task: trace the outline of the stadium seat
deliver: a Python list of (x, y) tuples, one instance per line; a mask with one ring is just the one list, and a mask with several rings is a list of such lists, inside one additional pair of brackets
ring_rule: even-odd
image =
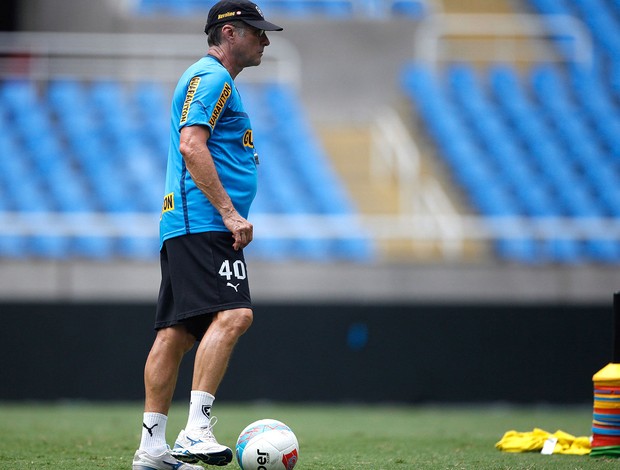
[(499, 183), (491, 183), (487, 185), (481, 185), (476, 189), (470, 190), (475, 204), (479, 207), (482, 213), (487, 215), (500, 217), (517, 215), (519, 211), (518, 203), (515, 197), (509, 190)]
[(28, 249), (25, 237), (18, 235), (4, 234), (0, 234), (0, 258), (17, 259), (21, 259), (30, 257), (30, 253)]
[(67, 258), (68, 246), (68, 238), (62, 235), (36, 235), (29, 238), (28, 241), (30, 255), (36, 258), (57, 259), (63, 259)]
[(604, 206), (607, 215), (613, 218), (620, 218), (620, 186), (617, 184), (610, 185), (602, 184), (598, 187), (597, 194), (597, 198)]
[(611, 240), (600, 239), (598, 240), (590, 240), (586, 242), (587, 250), (588, 254), (595, 260), (605, 264), (617, 264), (620, 260), (620, 246), (617, 241)]
[(124, 258), (135, 260), (150, 260), (158, 258), (159, 248), (159, 240), (155, 237), (122, 237), (118, 242), (118, 254)]
[(530, 0), (530, 4), (532, 2), (539, 12), (546, 15), (561, 14), (566, 13), (566, 8), (564, 4), (564, 0)]
[(583, 252), (580, 242), (575, 240), (558, 238), (549, 240), (546, 244), (547, 246), (548, 257), (555, 262), (565, 264), (573, 265), (582, 263), (584, 259)]
[(426, 2), (417, 1), (413, 0), (396, 0), (392, 2), (391, 9), (391, 14), (396, 17), (422, 18), (427, 12), (426, 7)]
[(30, 109), (38, 104), (38, 94), (35, 82), (28, 80), (14, 79), (16, 80), (4, 80), (0, 87), (0, 99), (5, 107), (11, 111), (17, 112), (21, 109), (26, 108)]
[(528, 264), (540, 264), (541, 260), (540, 251), (535, 242), (535, 241), (530, 238), (516, 238), (514, 239), (501, 239), (495, 243), (496, 248), (500, 256), (507, 261)]
[(70, 238), (70, 247), (66, 254), (67, 257), (84, 259), (99, 260), (103, 261), (112, 259), (115, 256), (114, 241), (108, 237), (102, 236), (79, 236)]

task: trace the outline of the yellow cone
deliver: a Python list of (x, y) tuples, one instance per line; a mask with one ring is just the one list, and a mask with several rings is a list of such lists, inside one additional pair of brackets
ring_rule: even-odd
[(615, 384), (620, 384), (620, 363), (610, 363), (595, 374), (592, 379), (595, 383), (603, 382), (607, 383), (611, 382), (615, 382)]

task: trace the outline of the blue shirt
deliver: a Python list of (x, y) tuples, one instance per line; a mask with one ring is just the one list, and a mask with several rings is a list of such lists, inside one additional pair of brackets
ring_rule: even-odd
[(166, 239), (186, 234), (210, 231), (228, 231), (219, 213), (193, 181), (179, 150), (180, 132), (184, 126), (199, 125), (209, 127), (210, 135), (207, 144), (223, 187), (230, 197), (235, 208), (244, 219), (248, 217), (250, 206), (255, 196), (257, 187), (257, 174), (251, 124), (233, 80), (223, 65), (214, 57), (207, 55), (189, 67), (181, 77), (175, 89), (172, 101), (170, 143), (167, 166), (164, 198), (160, 223), (160, 242), (162, 246)]

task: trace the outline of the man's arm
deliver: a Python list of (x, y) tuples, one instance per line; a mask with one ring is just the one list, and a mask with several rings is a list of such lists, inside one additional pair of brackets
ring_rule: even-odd
[(232, 201), (221, 183), (210, 152), (206, 144), (210, 134), (208, 127), (196, 125), (183, 127), (180, 134), (180, 144), (179, 149), (185, 161), (186, 167), (197, 186), (205, 195), (220, 214), (226, 227), (231, 231), (234, 239), (233, 249), (238, 250), (248, 245), (253, 239), (253, 225), (240, 215), (234, 207)]

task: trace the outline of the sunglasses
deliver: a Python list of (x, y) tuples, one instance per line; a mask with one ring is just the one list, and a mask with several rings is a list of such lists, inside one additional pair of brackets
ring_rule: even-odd
[(252, 26), (252, 29), (254, 33), (257, 37), (263, 37), (265, 34), (265, 30), (254, 28)]
[(248, 25), (245, 25), (241, 27), (235, 26), (236, 28), (249, 30), (256, 36), (260, 38), (264, 36), (265, 36), (266, 31), (265, 30), (256, 28)]

